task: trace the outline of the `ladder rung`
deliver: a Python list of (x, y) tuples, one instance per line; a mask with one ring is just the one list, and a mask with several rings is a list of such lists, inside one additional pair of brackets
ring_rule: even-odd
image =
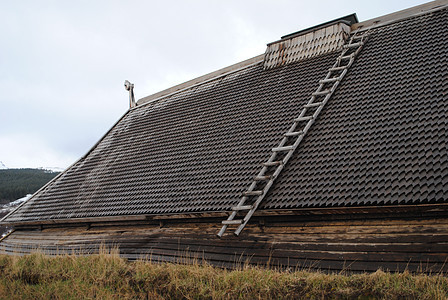
[(347, 49), (348, 48), (353, 48), (362, 46), (365, 43), (361, 42), (357, 42), (357, 43), (348, 44), (343, 46), (343, 48)]
[(360, 34), (362, 35), (356, 35), (351, 38), (354, 40), (358, 40), (364, 38), (364, 35)]
[(310, 108), (319, 106), (323, 103), (321, 102), (315, 102), (317, 103), (313, 103), (304, 105), (305, 108)]
[(337, 71), (344, 70), (348, 67), (346, 66), (341, 66), (337, 67), (334, 67), (329, 69), (329, 71)]
[(337, 59), (341, 60), (345, 60), (350, 59), (353, 57), (353, 54), (349, 54), (351, 55), (341, 56)]
[(333, 77), (335, 78), (330, 78), (322, 80), (319, 81), (320, 84), (330, 83), (335, 82), (340, 80), (340, 78), (338, 77)]
[(275, 152), (290, 151), (294, 149), (294, 146), (290, 145), (292, 146), (286, 146), (273, 148), (272, 151)]
[(263, 194), (263, 191), (246, 191), (242, 193), (244, 194), (242, 195), (247, 196), (258, 196)]
[(288, 132), (284, 134), (285, 137), (289, 137), (298, 136), (303, 134), (303, 131), (300, 131), (296, 132)]
[(254, 177), (254, 181), (262, 181), (269, 180), (273, 177), (269, 175), (264, 175), (266, 176), (258, 176)]
[(283, 163), (280, 161), (275, 161), (271, 162), (265, 162), (261, 164), (266, 167), (277, 166), (281, 165)]
[(294, 121), (296, 122), (305, 121), (313, 119), (313, 116), (303, 116), (305, 117), (300, 117), (295, 119)]
[(237, 206), (232, 208), (232, 210), (236, 211), (245, 210), (250, 210), (254, 207), (251, 205), (244, 205), (242, 206)]
[(325, 90), (323, 91), (315, 92), (311, 95), (316, 96), (325, 95), (331, 93), (331, 90)]
[(237, 225), (242, 224), (242, 221), (244, 220), (223, 220), (222, 223), (224, 225)]

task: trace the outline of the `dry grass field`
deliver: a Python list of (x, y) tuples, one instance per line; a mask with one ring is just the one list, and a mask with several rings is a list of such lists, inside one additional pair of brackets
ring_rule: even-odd
[(109, 299), (323, 299), (448, 299), (448, 278), (442, 274), (387, 273), (380, 270), (370, 274), (328, 274), (303, 270), (275, 270), (247, 266), (236, 270), (226, 270), (198, 263), (186, 265), (182, 264), (155, 263), (148, 260), (129, 262), (120, 258), (117, 251), (102, 251), (102, 254), (87, 256), (63, 255), (50, 257), (40, 253), (24, 256), (0, 256), (0, 299), (84, 299), (88, 298)]

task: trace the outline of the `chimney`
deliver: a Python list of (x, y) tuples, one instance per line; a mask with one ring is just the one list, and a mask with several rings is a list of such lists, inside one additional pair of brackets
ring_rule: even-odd
[(358, 22), (356, 14), (352, 14), (347, 16), (340, 18), (303, 30), (283, 36), (279, 41), (269, 43), (265, 52), (264, 65), (265, 70), (281, 66), (304, 59), (335, 51), (340, 49), (351, 32), (351, 25)]

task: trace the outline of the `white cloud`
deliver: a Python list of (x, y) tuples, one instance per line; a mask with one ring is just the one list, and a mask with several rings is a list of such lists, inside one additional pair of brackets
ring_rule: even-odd
[(0, 153), (1, 161), (9, 168), (17, 168), (30, 167), (34, 168), (43, 167), (59, 167), (66, 168), (78, 158), (76, 156), (67, 154), (63, 152), (57, 151), (50, 147), (41, 139), (31, 135), (21, 134), (7, 136), (7, 135), (0, 136)]

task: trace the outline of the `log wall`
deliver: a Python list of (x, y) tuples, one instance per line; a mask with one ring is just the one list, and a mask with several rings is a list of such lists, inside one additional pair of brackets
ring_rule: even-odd
[(0, 243), (0, 254), (24, 254), (39, 250), (51, 254), (64, 252), (85, 254), (98, 252), (100, 245), (111, 247), (117, 246), (122, 256), (129, 259), (147, 258), (157, 262), (190, 262), (195, 259), (200, 261), (204, 260), (213, 265), (232, 268), (246, 264), (285, 268), (316, 269), (338, 272), (342, 270), (356, 272), (375, 271), (379, 268), (391, 271), (409, 270), (435, 273), (448, 271), (446, 262), (448, 258), (448, 216), (410, 216), (382, 215), (365, 217), (361, 215), (342, 215), (336, 216), (283, 216), (255, 218), (253, 224), (247, 227), (239, 237), (228, 234), (221, 239), (216, 237), (219, 228), (217, 219), (166, 220), (162, 222), (148, 221), (116, 222), (93, 224), (80, 224), (26, 227), (19, 228)]

